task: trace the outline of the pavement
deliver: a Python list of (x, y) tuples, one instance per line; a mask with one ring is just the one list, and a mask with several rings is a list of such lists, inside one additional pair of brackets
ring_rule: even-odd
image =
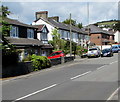
[[(28, 86), (31, 87), (34, 85), (36, 85), (35, 83), (35, 81), (38, 85), (39, 81), (41, 81), (41, 86), (43, 86), (50, 83), (50, 82), (63, 83), (66, 82), (65, 84), (64, 86), (60, 86), (59, 89), (61, 90), (61, 94), (57, 93), (55, 94), (51, 94), (51, 98), (49, 95), (48, 99), (51, 99), (52, 95), (56, 96), (56, 99), (60, 99), (59, 98), (57, 95), (57, 94), (63, 98), (63, 99), (67, 99), (66, 98), (62, 93), (62, 90), (68, 90), (72, 88), (72, 92), (74, 92), (70, 94), (69, 90), (67, 94), (69, 94), (70, 98), (75, 99), (79, 98), (76, 96), (73, 97), (73, 93), (80, 93), (79, 92), (77, 88), (76, 90), (76, 87), (79, 88), (80, 86), (79, 87), (80, 83), (82, 87), (84, 85), (86, 85), (86, 86), (84, 90), (89, 90), (91, 93), (91, 90), (92, 89), (96, 88), (95, 92), (99, 91), (97, 89), (99, 84), (101, 84), (98, 82), (102, 82), (101, 85), (101, 87), (103, 87), (102, 85), (111, 87), (114, 86), (114, 89), (112, 90), (115, 90), (108, 99), (111, 100), (118, 100), (118, 89), (116, 92), (115, 88), (116, 86), (114, 82), (115, 80), (116, 82), (116, 78), (113, 78), (114, 74), (111, 75), (111, 77), (107, 77), (105, 80), (105, 78), (101, 79), (101, 77), (102, 76), (94, 77), (95, 76), (96, 76), (103, 72), (107, 72), (101, 75), (106, 76), (106, 73), (110, 73), (107, 70), (107, 69), (103, 71), (99, 70), (103, 67), (106, 67), (108, 65), (109, 61), (107, 59), (106, 62), (102, 61), (104, 60), (96, 61), (99, 59), (92, 59), (82, 58), (82, 59), (78, 56), (75, 57), (77, 58), (73, 61), (65, 63), (61, 65), (54, 66), (50, 68), (42, 70), (25, 75), (15, 77), (5, 78), (2, 80), (3, 86), (3, 94), (7, 96), (8, 95), (9, 97), (7, 98), (14, 98), (11, 96), (9, 96), (9, 93), (5, 93), (5, 90), (9, 90), (9, 91), (15, 87), (22, 87), (18, 85), (22, 83), (20, 82), (25, 82), (21, 85), (25, 86), (29, 83), (33, 84), (32, 86)], [(77, 76), (74, 75), (76, 75), (76, 73), (83, 73), (83, 75), (85, 74), (84, 78), (79, 78), (81, 74)], [(68, 76), (72, 76), (71, 75), (75, 76), (75, 77), (70, 78), (74, 81), (71, 82), (69, 82), (68, 77)], [(99, 68), (98, 71), (96, 71), (92, 73), (88, 70), (94, 71), (97, 66)], [(55, 89), (49, 92), (52, 93), (53, 93), (57, 92), (58, 88), (57, 89), (53, 88)], [(88, 88), (88, 84), (87, 85), (85, 83), (88, 82), (88, 81), (90, 86), (91, 84), (91, 89), (89, 89), (86, 88)], [(37, 96), (35, 96), (29, 99), (36, 99), (40, 97), (36, 95)], [(46, 88), (50, 88), (56, 86), (56, 84), (54, 84), (49, 87)], [(50, 76), (48, 77), (44, 76), (44, 77), (42, 80), (42, 75), (45, 75), (43, 74)], [(78, 69), (78, 65), (79, 66), (81, 65), (83, 69)], [(36, 87), (32, 88), (31, 92), (35, 90), (37, 88), (34, 88)], [(88, 99), (90, 99), (92, 97), (89, 93)], [(111, 66), (111, 73), (112, 72), (114, 71)], [(56, 75), (58, 76), (62, 77), (61, 78), (57, 77), (55, 78), (55, 76)], [(41, 95), (41, 97), (48, 95), (43, 93), (45, 95)], [(41, 80), (39, 77), (39, 80), (38, 80), (38, 76), (40, 76), (41, 76)], [(107, 81), (111, 82), (109, 83), (103, 83)], [(52, 73), (51, 75), (47, 73), (51, 73), (54, 72), (54, 75)], [(84, 96), (81, 95), (81, 100)], [(115, 61), (112, 59), (111, 59), (111, 62)], [(99, 99), (101, 97), (96, 97), (97, 100), (97, 98)], [(49, 82), (45, 82), (45, 80), (47, 81), (49, 80)], [(41, 87), (39, 86), (35, 86), (39, 88)], [(11, 89), (8, 89), (8, 87), (11, 87)], [(15, 94), (15, 92), (10, 93), (13, 94)], [(101, 80), (102, 81), (98, 81), (100, 78)], [(54, 79), (49, 79), (50, 77)], [(32, 81), (25, 80), (28, 79)], [(24, 83), (27, 81), (28, 81), (28, 83)], [(19, 86), (14, 86), (15, 84)], [(114, 64), (115, 63), (110, 63), (112, 64), (110, 65)], [(21, 89), (24, 90), (28, 91), (25, 89)], [(26, 92), (22, 93), (25, 94), (26, 94)], [(60, 71), (59, 73), (56, 72), (59, 71)], [(39, 90), (39, 92), (41, 91), (43, 90)], [(82, 95), (86, 94), (88, 93), (85, 93)], [(36, 82), (37, 79), (38, 81), (38, 82)], [(79, 89), (82, 91), (84, 91), (80, 89), (82, 88)], [(84, 63), (88, 62), (87, 63), (87, 64)], [(68, 79), (67, 83), (66, 81)], [(97, 80), (96, 81), (96, 82), (93, 81)], [(16, 97), (18, 97), (17, 94)], [(81, 64), (79, 63), (82, 62)], [(73, 68), (74, 65), (74, 70)], [(112, 79), (113, 81), (110, 80)], [(77, 86), (75, 87), (72, 86)], [(45, 90), (44, 87), (43, 89)], [(102, 95), (101, 98), (103, 97)], [(57, 73), (55, 74), (55, 72)], [(69, 89), (68, 87), (69, 85)], [(106, 86), (105, 88), (107, 88)], [(111, 89), (110, 91), (112, 91)], [(22, 92), (24, 91), (20, 91)], [(95, 64), (96, 63), (98, 64)], [(105, 66), (104, 65), (105, 63)], [(66, 73), (68, 74), (65, 74)], [(30, 78), (32, 79), (29, 79)], [(34, 83), (31, 83), (32, 82)], [(91, 82), (93, 83), (90, 83)], [(96, 83), (97, 82), (99, 83)], [(11, 85), (13, 86), (10, 86)], [(92, 87), (93, 86), (95, 87)]]
[(43, 71), (47, 71), (48, 69), (48, 71), (53, 69), (54, 68), (61, 68), (67, 65), (70, 65), (68, 66), (75, 64), (76, 64), (76, 62), (84, 61), (86, 58), (82, 58), (79, 56), (75, 56), (77, 57), (73, 60), (75, 61), (72, 61), (65, 63), (57, 65), (52, 66), (52, 67), (41, 70), (29, 73), (30, 74), (16, 76), (12, 77), (2, 78), (0, 78), (0, 81), (4, 82), (12, 80), (21, 79), (19, 78), (29, 77), (29, 76), (41, 73)]

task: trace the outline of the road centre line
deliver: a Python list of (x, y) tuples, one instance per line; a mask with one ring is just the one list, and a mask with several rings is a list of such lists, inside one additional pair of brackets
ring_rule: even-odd
[(74, 77), (70, 78), (72, 80), (85, 75), (93, 71), (89, 71), (87, 72), (86, 72), (82, 74), (78, 75)]
[(117, 62), (119, 61), (115, 61), (113, 62), (109, 63), (112, 64)]
[(34, 92), (25, 96), (19, 98), (14, 100), (14, 101), (11, 102), (15, 102), (26, 98), (36, 94), (42, 92), (51, 88), (55, 87), (57, 84), (54, 84), (50, 86), (42, 89)]
[(109, 100), (113, 100), (112, 99), (117, 92), (119, 91), (120, 87), (118, 87), (110, 96), (107, 100), (106, 102), (111, 101)]
[[(96, 69), (99, 70), (106, 66), (105, 64), (104, 66), (102, 66)], [(109, 65), (113, 64), (114, 63), (119, 62), (117, 61), (113, 61), (115, 62), (111, 62)]]
[(96, 69), (99, 70), (106, 66), (105, 64), (104, 66), (102, 66)]

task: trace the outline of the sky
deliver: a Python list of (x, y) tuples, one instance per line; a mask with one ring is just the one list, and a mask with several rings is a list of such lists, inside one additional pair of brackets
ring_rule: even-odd
[(92, 24), (101, 21), (105, 21), (109, 20), (118, 19), (118, 2), (89, 2), (89, 20), (88, 20), (87, 3), (88, 2), (5, 2), (1, 3), (5, 6), (8, 6), (9, 10), (13, 13), (9, 15), (9, 19), (10, 18), (16, 19), (27, 24), (31, 24), (34, 20), (36, 20), (35, 16), (35, 12), (42, 11), (48, 11), (48, 16), (50, 17), (55, 16), (59, 16), (61, 22), (69, 18), (70, 12), (71, 14), (73, 19), (77, 21), (77, 23), (82, 23), (84, 25)]

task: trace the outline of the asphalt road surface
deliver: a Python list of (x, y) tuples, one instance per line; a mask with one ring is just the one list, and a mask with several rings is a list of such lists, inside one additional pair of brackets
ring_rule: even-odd
[(8, 81), (4, 81), (2, 84), (2, 100), (10, 100), (11, 102), (15, 102), (23, 100), (105, 100), (110, 99), (110, 98), (115, 91), (119, 87), (118, 82), (118, 54), (114, 54), (114, 56), (112, 57), (94, 58), (86, 59), (88, 58), (82, 59), (77, 59), (73, 62), (71, 62), (61, 65), (55, 66), (51, 68), (44, 70), (40, 71), (29, 76), (26, 76), (21, 78), (17, 78), (13, 80)]

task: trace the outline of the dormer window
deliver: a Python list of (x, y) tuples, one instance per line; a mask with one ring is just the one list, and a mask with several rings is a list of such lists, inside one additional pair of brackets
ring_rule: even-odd
[(32, 29), (27, 29), (27, 38), (34, 38), (34, 30)]
[(18, 27), (16, 26), (11, 26), (10, 33), (10, 37), (16, 37), (17, 39), (18, 35)]

